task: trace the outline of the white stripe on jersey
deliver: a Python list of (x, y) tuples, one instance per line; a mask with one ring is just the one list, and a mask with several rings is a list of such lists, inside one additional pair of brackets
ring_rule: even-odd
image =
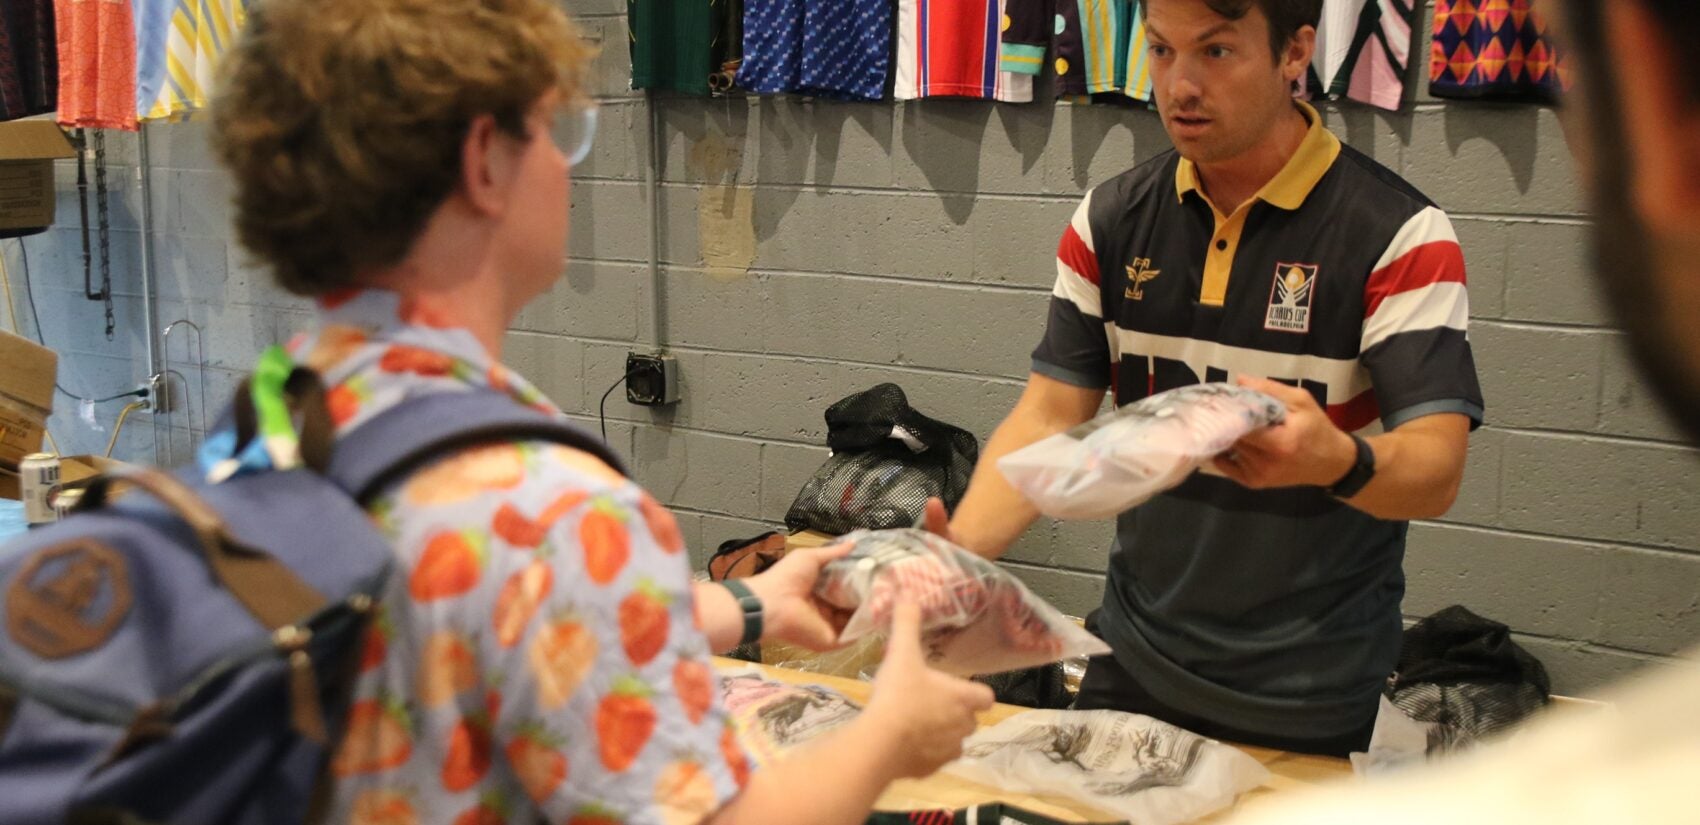
[(1431, 206), (1424, 209), (1409, 219), (1391, 241), (1381, 257), (1372, 268), (1371, 273), (1382, 271), (1404, 255), (1425, 244), (1443, 241), (1458, 242), (1453, 226), (1445, 213), (1439, 209)]
[(1057, 260), (1058, 275), (1053, 290), (1053, 296), (1069, 301), (1079, 311), (1084, 315), (1094, 318), (1102, 318), (1099, 287), (1088, 281), (1059, 259)]
[(1116, 328), (1117, 352), (1157, 357), (1185, 363), (1203, 381), (1211, 367), (1227, 371), (1230, 378), (1242, 374), (1279, 379), (1316, 381), (1327, 386), (1326, 403), (1331, 405), (1345, 403), (1372, 388), (1371, 377), (1358, 359), (1332, 359), (1315, 356), (1282, 354), (1189, 338), (1157, 335)]
[[(1095, 318), (1103, 317), (1099, 286), (1090, 281), (1059, 257), (1056, 262), (1058, 274), (1053, 287), (1053, 295), (1071, 302), (1082, 314)], [(1090, 253), (1095, 249), (1091, 236), (1089, 221), (1089, 211), (1092, 193), (1089, 191), (1073, 215), (1070, 225)]]
[(1095, 241), (1092, 236), (1089, 218), (1091, 202), (1095, 189), (1087, 192), (1081, 203), (1075, 211), (1071, 219), (1071, 225), (1089, 250), (1095, 252)]
[(1467, 332), (1469, 309), (1467, 289), (1464, 284), (1455, 282), (1441, 282), (1390, 296), (1383, 300), (1373, 316), (1365, 321), (1360, 351), (1365, 352), (1395, 334), (1445, 327)]

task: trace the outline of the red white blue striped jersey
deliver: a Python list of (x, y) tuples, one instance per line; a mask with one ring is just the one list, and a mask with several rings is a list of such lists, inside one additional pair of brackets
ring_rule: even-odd
[(940, 96), (980, 98), (1009, 102), (1031, 102), (1033, 75), (999, 71), (1000, 34), (1009, 18), (1005, 16), (1006, 5), (1028, 3), (1034, 0), (898, 0), (897, 71), (893, 96), (900, 100)]

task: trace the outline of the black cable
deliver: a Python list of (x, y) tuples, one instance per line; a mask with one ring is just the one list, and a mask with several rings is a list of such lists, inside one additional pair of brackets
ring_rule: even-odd
[(599, 417), (601, 428), (601, 433), (605, 444), (609, 444), (607, 435), (605, 405), (610, 394), (617, 388), (643, 369), (642, 367), (634, 367), (625, 374), (606, 390), (599, 403)]
[[(27, 249), (22, 239), (16, 240), (22, 264), (22, 282), (35, 331), (36, 342), (45, 348), (52, 349), (46, 344), (38, 310), (34, 298)], [(80, 403), (104, 403), (130, 397), (147, 397), (147, 391), (140, 388), (101, 398), (85, 398), (67, 390), (55, 379), (55, 390)]]

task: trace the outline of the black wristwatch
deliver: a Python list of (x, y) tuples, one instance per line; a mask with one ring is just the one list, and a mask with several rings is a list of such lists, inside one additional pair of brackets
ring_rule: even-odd
[(736, 599), (742, 612), (744, 623), (743, 635), (739, 644), (747, 644), (761, 640), (763, 631), (763, 606), (761, 600), (741, 581), (734, 579), (727, 579), (720, 582)]
[(1326, 490), (1331, 496), (1341, 499), (1348, 499), (1357, 495), (1375, 476), (1375, 455), (1369, 444), (1362, 438), (1354, 434), (1348, 434), (1356, 444), (1357, 455), (1354, 463), (1349, 471), (1338, 481)]

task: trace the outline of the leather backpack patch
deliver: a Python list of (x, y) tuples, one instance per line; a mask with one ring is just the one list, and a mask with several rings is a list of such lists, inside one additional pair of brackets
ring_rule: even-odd
[(132, 604), (132, 591), (127, 565), (122, 555), (103, 544), (86, 538), (38, 551), (11, 580), (6, 596), (6, 624), (9, 635), (20, 645), (43, 658), (61, 659), (101, 647), (116, 631)]

